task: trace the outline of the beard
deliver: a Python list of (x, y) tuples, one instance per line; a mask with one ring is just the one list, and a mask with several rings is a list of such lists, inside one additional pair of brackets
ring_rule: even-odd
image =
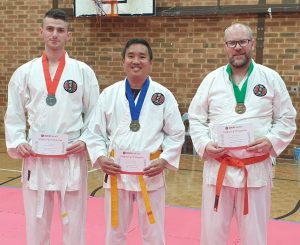
[(236, 56), (233, 56), (229, 58), (229, 63), (230, 63), (232, 67), (238, 68), (242, 68), (248, 65), (249, 62), (251, 58), (250, 57), (248, 54), (244, 54), (242, 58), (236, 58)]

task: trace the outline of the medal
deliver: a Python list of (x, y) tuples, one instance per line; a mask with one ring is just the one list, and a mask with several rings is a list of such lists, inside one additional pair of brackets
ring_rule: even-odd
[(241, 90), (239, 87), (233, 79), (232, 74), (232, 70), (230, 66), (231, 65), (227, 65), (226, 72), (228, 73), (229, 79), (230, 80), (232, 84), (235, 97), (236, 101), (235, 112), (238, 114), (242, 114), (246, 112), (245, 100), (247, 88), (248, 80), (253, 70), (254, 66), (251, 60), (247, 74), (246, 80), (245, 81), (241, 88)]
[(242, 103), (237, 103), (236, 107), (235, 108), (235, 112), (239, 114), (241, 114), (245, 113), (246, 109), (246, 106)]
[(49, 93), (46, 99), (46, 101), (47, 105), (51, 106), (55, 105), (57, 100), (56, 99), (55, 95), (51, 95)]
[(48, 93), (46, 100), (46, 102), (48, 106), (52, 106), (56, 104), (57, 100), (55, 96), (55, 93), (57, 88), (65, 66), (65, 52), (60, 59), (58, 67), (55, 73), (53, 81), (52, 81), (49, 70), (49, 66), (47, 58), (45, 51), (42, 56), (42, 61), (44, 76)]
[(139, 96), (138, 101), (137, 99), (137, 104), (135, 104), (134, 98), (132, 93), (130, 85), (128, 80), (126, 78), (125, 84), (126, 92), (126, 96), (128, 100), (131, 117), (131, 122), (129, 126), (130, 130), (133, 132), (137, 132), (140, 128), (139, 118), (140, 114), (149, 86), (150, 82), (149, 78), (147, 78), (144, 83)]
[(133, 120), (132, 122), (131, 120), (130, 126), (130, 130), (134, 132), (136, 132), (140, 129), (140, 125), (138, 120)]

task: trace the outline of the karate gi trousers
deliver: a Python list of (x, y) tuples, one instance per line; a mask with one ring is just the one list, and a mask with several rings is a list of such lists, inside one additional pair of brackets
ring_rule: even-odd
[[(37, 209), (37, 205), (38, 191), (29, 189), (28, 187), (23, 186), (23, 195), (26, 218), (26, 223), (27, 245), (50, 245), (51, 224), (54, 204), (54, 195), (57, 194), (59, 202), (59, 206), (61, 207), (61, 196), (60, 191), (45, 191), (45, 195), (43, 213), (41, 218), (36, 217)], [(68, 224), (62, 224), (63, 245), (86, 245), (86, 217), (87, 195), (87, 185), (85, 181), (82, 181), (82, 185), (79, 190), (73, 191), (65, 191), (64, 203), (65, 209), (68, 213)], [(54, 215), (60, 215), (59, 213)]]
[(153, 213), (156, 221), (154, 224), (150, 224), (147, 216), (143, 199), (141, 192), (133, 191), (129, 191), (118, 189), (118, 197), (119, 201), (118, 210), (118, 228), (112, 228), (111, 221), (111, 193), (110, 189), (105, 189), (105, 203), (106, 225), (106, 245), (126, 245), (126, 240), (129, 227), (132, 219), (133, 213), (134, 208), (133, 207), (134, 202), (136, 201), (138, 208), (138, 219), (139, 227), (141, 231), (142, 235), (143, 245), (165, 245), (164, 225), (165, 219), (165, 188), (163, 187), (159, 189), (152, 191), (148, 191), (149, 196)]
[(231, 222), (234, 215), (236, 219), (241, 242), (242, 245), (267, 245), (267, 230), (270, 212), (271, 194), (270, 184), (262, 187), (248, 187), (248, 202), (249, 212), (247, 215), (243, 215), (244, 203), (244, 188), (236, 188), (224, 186), (222, 188), (221, 195), (219, 201), (218, 212), (214, 211), (214, 206), (216, 187), (213, 185), (204, 184), (202, 198), (201, 229), (201, 245), (226, 245), (231, 226)]

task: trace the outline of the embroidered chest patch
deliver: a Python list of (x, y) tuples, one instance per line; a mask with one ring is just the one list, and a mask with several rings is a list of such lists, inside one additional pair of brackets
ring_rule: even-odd
[(77, 89), (77, 83), (75, 81), (71, 80), (68, 80), (64, 82), (63, 86), (65, 90), (69, 93), (74, 93)]
[(154, 93), (151, 98), (151, 102), (152, 101), (154, 105), (161, 105), (163, 104), (165, 100), (165, 96), (161, 93)]
[(266, 95), (267, 94), (267, 90), (265, 86), (261, 84), (256, 85), (253, 90), (253, 91), (256, 96), (262, 97)]

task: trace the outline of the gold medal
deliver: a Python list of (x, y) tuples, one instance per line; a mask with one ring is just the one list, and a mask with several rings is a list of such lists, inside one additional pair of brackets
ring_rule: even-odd
[(133, 120), (132, 122), (131, 120), (130, 126), (130, 130), (134, 132), (136, 132), (140, 129), (140, 125), (138, 120)]
[(236, 107), (235, 108), (235, 112), (239, 114), (241, 114), (245, 113), (246, 109), (246, 106), (242, 103), (237, 103)]

